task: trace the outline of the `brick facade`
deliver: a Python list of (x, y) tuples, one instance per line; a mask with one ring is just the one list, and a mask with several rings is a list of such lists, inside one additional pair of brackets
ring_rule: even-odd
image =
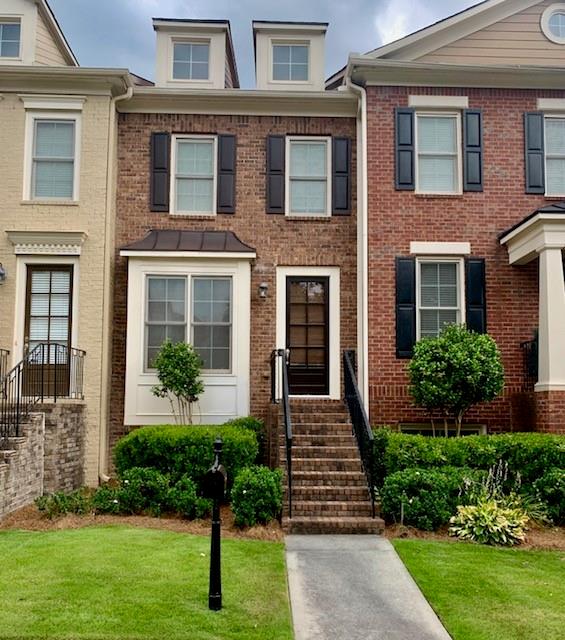
[[(410, 255), (410, 241), (437, 242), (471, 242), (471, 256), (486, 258), (487, 328), (501, 349), (505, 368), (505, 390), (502, 398), (471, 411), (466, 418), (470, 423), (483, 422), (491, 431), (510, 430), (530, 430), (534, 428), (531, 398), (524, 390), (523, 360), (520, 343), (530, 339), (538, 323), (538, 295), (537, 262), (522, 266), (509, 266), (507, 249), (499, 245), (498, 235), (550, 200), (546, 197), (525, 194), (524, 139), (523, 113), (537, 110), (537, 97), (563, 97), (563, 92), (501, 89), (434, 89), (427, 87), (368, 87), (368, 97), (369, 325), (370, 406), (372, 423), (425, 422), (426, 413), (413, 407), (408, 390), (406, 370), (407, 360), (397, 359), (395, 351), (395, 257)], [(468, 96), (469, 108), (480, 108), (483, 112), (484, 191), (454, 196), (430, 196), (395, 190), (394, 107), (407, 106), (409, 94), (460, 95)]]
[[(119, 248), (141, 238), (150, 229), (232, 230), (245, 243), (256, 249), (257, 258), (252, 265), (251, 298), (251, 413), (262, 417), (266, 415), (270, 394), (269, 356), (275, 345), (276, 266), (339, 266), (341, 271), (341, 349), (356, 348), (356, 277), (356, 240), (355, 153), (356, 123), (354, 118), (187, 115), (159, 114), (120, 114), (119, 118), (116, 255), (110, 447), (130, 429), (123, 425), (126, 330), (127, 260), (119, 256)], [(236, 214), (218, 214), (214, 219), (191, 216), (173, 217), (166, 213), (154, 213), (149, 210), (149, 164), (150, 134), (155, 131), (168, 131), (174, 133), (214, 133), (235, 134), (237, 138), (236, 191)], [(353, 144), (352, 175), (353, 194), (351, 215), (309, 220), (288, 218), (283, 215), (267, 214), (265, 197), (266, 139), (269, 134), (348, 136)], [(257, 292), (261, 281), (269, 284), (267, 299), (260, 299)]]
[(540, 392), (536, 393), (536, 427), (537, 431), (565, 434), (565, 391), (551, 391), (549, 392)]

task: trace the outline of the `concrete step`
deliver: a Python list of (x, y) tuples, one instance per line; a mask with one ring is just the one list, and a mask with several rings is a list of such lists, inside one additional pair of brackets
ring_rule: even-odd
[[(293, 483), (293, 489), (301, 486), (306, 487), (360, 487), (367, 488), (367, 483), (365, 474), (359, 469), (352, 471), (331, 471), (309, 470), (298, 470), (293, 467), (292, 479)], [(286, 473), (283, 482), (287, 487)]]
[(381, 518), (361, 517), (349, 517), (345, 516), (339, 517), (317, 516), (294, 516), (294, 513), (292, 518), (283, 517), (283, 528), (287, 533), (294, 534), (381, 534), (384, 529), (384, 522)]
[(322, 458), (318, 457), (298, 458), (293, 455), (292, 460), (292, 466), (293, 480), (296, 472), (305, 471), (319, 471), (325, 473), (339, 471), (362, 471), (361, 463), (358, 457), (347, 459), (326, 457)]
[[(296, 446), (293, 441), (292, 452), (292, 460), (304, 458), (332, 458), (345, 460), (346, 459), (355, 459), (359, 460), (359, 449), (355, 446)], [(281, 459), (285, 459), (286, 449), (283, 445), (280, 449)]]
[(349, 517), (371, 517), (371, 505), (369, 499), (359, 501), (352, 500), (344, 501), (330, 501), (300, 500), (293, 500), (293, 516), (325, 516), (340, 517), (344, 516)]
[[(369, 500), (369, 495), (366, 483), (360, 486), (346, 486), (316, 485), (307, 486), (303, 485), (293, 486), (293, 499), (300, 501), (308, 500), (321, 501), (346, 501), (351, 500), (358, 501)], [(285, 497), (287, 490), (285, 486)]]

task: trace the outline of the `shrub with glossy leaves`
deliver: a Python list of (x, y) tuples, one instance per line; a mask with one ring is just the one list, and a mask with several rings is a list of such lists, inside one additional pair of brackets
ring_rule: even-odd
[(549, 516), (555, 524), (560, 525), (565, 524), (565, 469), (556, 467), (548, 470), (546, 473), (533, 483), (533, 493), (535, 497), (546, 505)]
[(280, 469), (273, 470), (263, 466), (254, 466), (243, 469), (237, 476), (232, 491), (232, 507), (235, 517), (236, 526), (252, 526), (258, 523), (266, 523), (278, 517), (281, 511), (283, 494), (282, 483), (282, 474)]
[(507, 507), (494, 500), (485, 500), (474, 505), (462, 506), (457, 506), (457, 514), (450, 519), (449, 534), (463, 540), (467, 540), (490, 545), (504, 545), (509, 546), (519, 544), (524, 541), (529, 516), (521, 509)]
[(124, 472), (118, 496), (120, 511), (124, 513), (138, 514), (147, 512), (156, 516), (167, 510), (169, 486), (169, 478), (155, 469), (134, 467)]
[(44, 495), (36, 499), (35, 503), (39, 511), (49, 519), (70, 513), (84, 515), (90, 511), (90, 499), (87, 491), (83, 489), (78, 490), (66, 493), (62, 491)]
[(183, 476), (169, 489), (167, 497), (167, 510), (178, 514), (190, 519), (206, 517), (211, 509), (211, 505), (210, 501), (198, 496), (197, 493), (197, 487), (194, 481), (188, 476)]

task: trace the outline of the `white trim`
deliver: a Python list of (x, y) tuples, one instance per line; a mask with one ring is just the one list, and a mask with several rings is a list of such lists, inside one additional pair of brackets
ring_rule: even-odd
[[(466, 320), (465, 297), (465, 275), (464, 262), (463, 258), (448, 258), (444, 256), (425, 257), (416, 258), (416, 336), (417, 342), (421, 337), (421, 323), (420, 319), (421, 303), (421, 264), (426, 263), (434, 263), (432, 264), (443, 263), (456, 264), (457, 268), (458, 288), (457, 292), (458, 296), (458, 305), (457, 309), (458, 313), (457, 324), (464, 324)], [(445, 309), (452, 310), (451, 306)]]
[[(28, 201), (46, 203), (64, 201), (70, 203), (75, 203), (79, 201), (80, 185), (80, 174), (82, 117), (80, 112), (39, 111), (31, 110), (26, 110), (25, 131), (23, 200)], [(35, 131), (35, 123), (42, 120), (74, 121), (74, 129), (73, 192), (72, 198), (66, 199), (58, 197), (54, 198), (34, 198), (32, 191), (32, 180), (33, 150)]]
[[(171, 169), (170, 192), (170, 216), (215, 216), (217, 212), (217, 207), (218, 157), (218, 146), (217, 135), (193, 134), (173, 134), (171, 148)], [(213, 164), (212, 183), (212, 211), (176, 211), (176, 183), (177, 179), (176, 170), (176, 159), (178, 142), (184, 140), (208, 141), (212, 143), (212, 158)]]
[(14, 364), (23, 358), (23, 352), (25, 333), (25, 312), (27, 277), (27, 265), (73, 265), (72, 303), (71, 337), (71, 346), (77, 346), (79, 338), (79, 304), (80, 266), (79, 257), (32, 256), (17, 256), (16, 263), (16, 271), (14, 329), (13, 333), (14, 339), (12, 351)]
[(417, 242), (415, 241), (410, 243), (410, 253), (418, 255), (432, 255), (436, 256), (455, 255), (455, 256), (468, 255), (471, 253), (471, 244), (468, 242)]
[(256, 252), (211, 252), (189, 251), (148, 251), (120, 250), (120, 256), (138, 258), (144, 257), (149, 258), (166, 258), (164, 259), (176, 258), (215, 259), (213, 260), (232, 259), (246, 259), (248, 260), (256, 258)]
[[(420, 110), (415, 112), (414, 123), (414, 146), (415, 168), (415, 193), (427, 195), (463, 195), (463, 177), (462, 144), (462, 133), (461, 112), (442, 112), (434, 111)], [(418, 122), (420, 117), (450, 117), (456, 119), (456, 141), (457, 167), (457, 181), (458, 179), (457, 189), (453, 191), (421, 191), (419, 183), (419, 159), (418, 136)]]
[(41, 95), (33, 94), (17, 94), (24, 105), (24, 109), (43, 110), (82, 111), (84, 104), (87, 100), (86, 96), (71, 96), (51, 95), (45, 94)]
[(14, 253), (17, 255), (30, 255), (34, 254), (49, 255), (81, 255), (82, 246), (87, 237), (88, 233), (80, 231), (76, 232), (68, 231), (55, 232), (49, 231), (6, 231), (9, 240), (14, 246)]
[[(293, 85), (307, 85), (311, 84), (311, 40), (309, 39), (304, 40), (299, 38), (294, 39), (291, 37), (283, 37), (279, 38), (275, 37), (271, 37), (269, 40), (269, 82), (274, 84)], [(287, 46), (291, 47), (296, 46), (305, 46), (307, 49), (307, 67), (308, 75), (306, 80), (274, 80), (274, 54), (273, 50), (275, 46)], [(291, 68), (293, 66), (289, 63)]]
[[(198, 37), (175, 35), (170, 37), (170, 49), (169, 72), (169, 76), (168, 81), (174, 83), (179, 83), (187, 85), (195, 84), (196, 85), (208, 84), (212, 85), (214, 83), (211, 79), (211, 64), (212, 42), (211, 37)], [(174, 78), (174, 52), (176, 44), (187, 44), (208, 45), (208, 77), (203, 79), (185, 78)]]
[(537, 383), (534, 388), (535, 392), (559, 391), (565, 391), (565, 384), (554, 383)]
[(421, 108), (439, 108), (462, 109), (468, 108), (468, 96), (452, 96), (430, 95), (409, 95), (408, 103), (410, 107)]
[[(4, 64), (9, 64), (22, 61), (24, 45), (23, 39), (24, 25), (24, 18), (23, 14), (10, 15), (0, 14), (0, 25), (5, 24), (19, 24), (20, 28), (19, 45), (18, 56), (0, 56), (0, 61)], [(1, 40), (0, 45), (1, 47)]]
[[(285, 138), (285, 215), (289, 217), (316, 218), (326, 218), (331, 217), (332, 213), (332, 150), (331, 137), (327, 136), (310, 136), (288, 135)], [(307, 143), (311, 142), (315, 143), (326, 142), (326, 212), (317, 213), (291, 212), (290, 193), (290, 184), (291, 180), (290, 169), (290, 150), (292, 142)]]
[(547, 7), (541, 15), (540, 24), (542, 32), (548, 40), (554, 43), (563, 45), (565, 42), (565, 37), (558, 36), (552, 32), (549, 23), (552, 16), (556, 13), (560, 13), (565, 14), (565, 3), (556, 3)]
[(329, 277), (329, 396), (299, 396), (303, 398), (310, 398), (321, 397), (333, 399), (340, 399), (340, 362), (341, 334), (340, 271), (340, 267), (308, 266), (279, 266), (276, 270), (276, 349), (286, 349), (286, 315), (287, 305), (286, 294), (287, 290), (286, 283), (287, 277), (292, 276), (317, 277), (315, 276)]
[(558, 111), (565, 112), (565, 99), (559, 98), (537, 98), (537, 109), (541, 111)]

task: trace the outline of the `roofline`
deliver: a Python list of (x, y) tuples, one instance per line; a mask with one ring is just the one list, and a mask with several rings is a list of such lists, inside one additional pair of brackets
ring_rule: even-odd
[(185, 18), (173, 18), (157, 17), (153, 17), (152, 20), (154, 22), (165, 22), (182, 23), (211, 24), (225, 24), (229, 25), (230, 21), (226, 19), (221, 20), (219, 19), (207, 19)]
[(329, 22), (300, 21), (289, 21), (261, 20), (252, 20), (252, 27), (255, 28), (255, 25), (280, 25), (307, 26), (324, 27), (327, 29), (329, 26)]
[(171, 251), (139, 250), (122, 249), (119, 254), (123, 257), (144, 258), (187, 258), (191, 257), (196, 258), (211, 258), (216, 260), (221, 259), (256, 259), (256, 251), (243, 251), (239, 252), (235, 251), (189, 251), (175, 250)]
[(78, 61), (58, 21), (54, 12), (50, 6), (48, 0), (36, 0), (36, 4), (42, 9), (48, 21), (51, 25), (59, 42), (71, 63), (75, 66), (80, 66)]

